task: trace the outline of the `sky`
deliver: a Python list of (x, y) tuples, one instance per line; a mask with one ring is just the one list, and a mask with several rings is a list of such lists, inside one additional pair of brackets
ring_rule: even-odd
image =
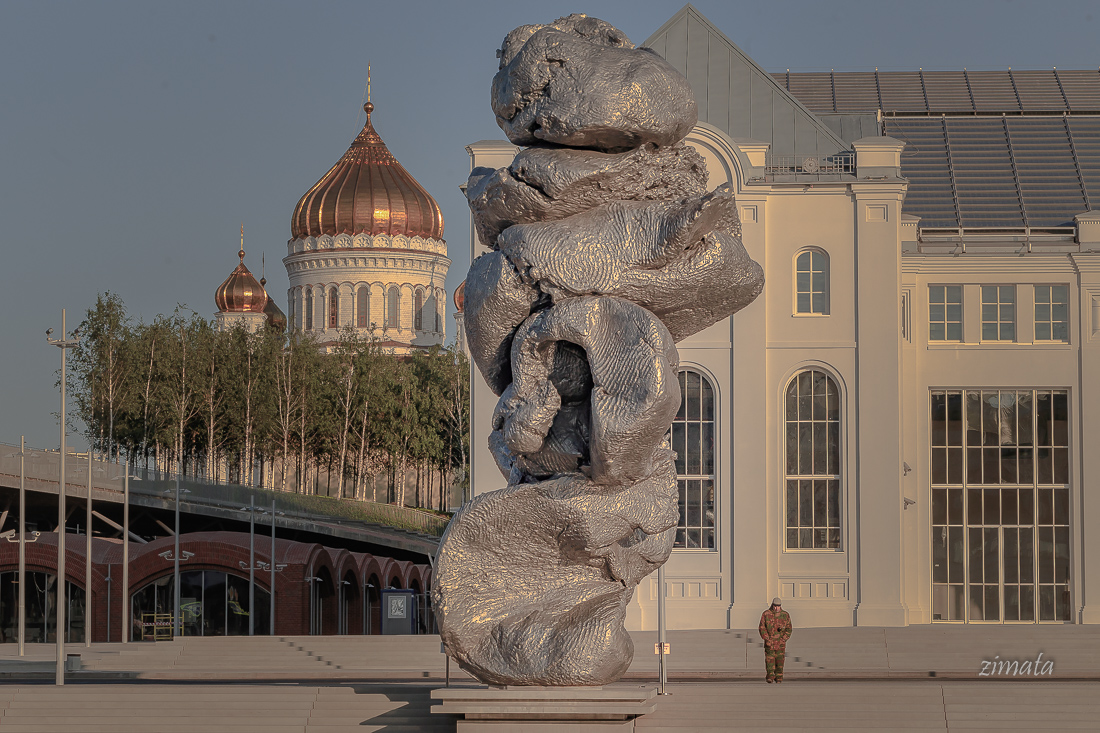
[[(59, 332), (63, 307), (71, 330), (103, 291), (119, 295), (135, 322), (172, 312), (179, 303), (212, 319), (215, 289), (236, 265), (240, 226), (244, 224), (248, 266), (259, 275), (264, 255), (269, 292), (287, 312), (285, 258), (291, 214), (299, 198), (340, 158), (361, 127), (367, 64), (371, 64), (375, 127), (395, 156), (436, 199), (444, 214), (451, 265), (446, 288), (451, 294), (469, 268), (469, 215), (459, 188), (470, 171), (465, 145), (483, 139), (503, 139), (488, 105), (499, 42), (511, 28), (581, 12), (611, 21), (639, 45), (682, 7), (680, 1), (498, 2), (494, 1), (220, 2), (26, 2), (6, 0), (0, 6), (0, 313), (0, 443), (56, 447), (60, 353), (44, 341), (47, 327)], [(694, 6), (767, 71), (1099, 68), (1100, 3), (1002, 0), (925, 0), (921, 3), (859, 0), (738, 2), (733, 0), (696, 0)], [(453, 305), (448, 306), (447, 331), (454, 334)], [(75, 434), (69, 443), (86, 450), (84, 438)]]

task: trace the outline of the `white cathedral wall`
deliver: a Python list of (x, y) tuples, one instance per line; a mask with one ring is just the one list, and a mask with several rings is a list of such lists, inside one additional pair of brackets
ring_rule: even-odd
[[(357, 324), (356, 298), (362, 285), (369, 288), (369, 305), (368, 324), (375, 324), (373, 334), (376, 338), (403, 342), (418, 346), (441, 344), (445, 341), (444, 305), (447, 297), (443, 286), (451, 261), (447, 258), (431, 252), (392, 250), (313, 250), (305, 248), (300, 240), (292, 240), (288, 247), (291, 253), (285, 260), (291, 284), (288, 294), (294, 316), (293, 326), (312, 331), (320, 341), (335, 341), (344, 327)], [(387, 326), (387, 290), (396, 286), (400, 292), (397, 328)], [(423, 327), (416, 330), (413, 309), (417, 290), (424, 293)], [(336, 328), (329, 326), (329, 300), (331, 288), (337, 288), (338, 315)], [(313, 293), (313, 321), (309, 329), (305, 323), (307, 294)], [(413, 239), (412, 244), (427, 242), (421, 246), (445, 247), (441, 241)], [(387, 242), (404, 239), (383, 237)], [(438, 324), (434, 313), (432, 307), (439, 312)], [(369, 325), (361, 331), (370, 333)]]

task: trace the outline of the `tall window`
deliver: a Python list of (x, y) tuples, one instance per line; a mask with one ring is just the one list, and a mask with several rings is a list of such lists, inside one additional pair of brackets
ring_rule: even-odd
[(807, 370), (796, 375), (788, 385), (785, 397), (786, 449), (786, 545), (787, 549), (840, 549), (840, 406), (839, 393), (833, 380), (822, 370)]
[(291, 329), (301, 326), (297, 323), (296, 293), (293, 293), (289, 300), (289, 322)]
[(828, 261), (827, 256), (822, 252), (813, 249), (801, 252), (796, 259), (796, 312), (807, 314), (829, 314)]
[(1068, 392), (1059, 390), (933, 390), (931, 394), (932, 601), (933, 621), (1066, 621), (1071, 619), (1069, 508), (1069, 437)]
[(356, 326), (359, 328), (365, 328), (369, 327), (369, 288), (366, 286), (362, 286), (357, 289), (356, 304)]
[(1065, 285), (1035, 285), (1035, 341), (1046, 341), (1067, 342), (1069, 325), (1069, 288)]
[(328, 294), (328, 328), (333, 329), (339, 326), (338, 320), (339, 298), (336, 288), (330, 288)]
[(982, 285), (981, 290), (981, 299), (982, 341), (1015, 341), (1015, 285)]
[(695, 370), (684, 370), (679, 373), (679, 381), (682, 398), (680, 408), (672, 424), (671, 437), (672, 448), (676, 453), (676, 465), (679, 493), (679, 522), (674, 547), (715, 550), (715, 423), (714, 388), (706, 377)]
[(962, 285), (931, 285), (929, 289), (929, 341), (945, 341), (960, 342), (962, 338)]
[(387, 328), (399, 328), (399, 304), (400, 300), (398, 288), (394, 287), (390, 287), (387, 293), (387, 301), (386, 324)]
[(414, 328), (417, 332), (423, 330), (423, 315), (424, 295), (423, 291), (418, 289), (414, 295)]
[(434, 311), (435, 323), (435, 331), (440, 334), (443, 331), (442, 326), (442, 317), (440, 311), (441, 299), (436, 295)]
[(304, 330), (312, 330), (313, 326), (313, 309), (314, 301), (312, 288), (307, 288), (305, 302), (305, 317)]

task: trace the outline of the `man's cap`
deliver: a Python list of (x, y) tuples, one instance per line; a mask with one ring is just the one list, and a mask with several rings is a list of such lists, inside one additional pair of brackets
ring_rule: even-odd
[(771, 605), (776, 606), (780, 606), (781, 604), (781, 599), (778, 597), (776, 597), (772, 599)]

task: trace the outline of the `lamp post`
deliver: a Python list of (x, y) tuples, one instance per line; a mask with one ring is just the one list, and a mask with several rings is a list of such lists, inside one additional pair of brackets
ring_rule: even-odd
[(62, 308), (62, 331), (59, 338), (51, 338), (54, 329), (47, 329), (46, 334), (47, 342), (60, 348), (62, 354), (60, 388), (60, 455), (58, 549), (57, 587), (58, 601), (56, 605), (56, 629), (57, 651), (55, 685), (64, 685), (65, 661), (64, 643), (65, 633), (65, 613), (67, 604), (65, 554), (66, 488), (65, 460), (66, 452), (66, 364), (67, 349), (72, 348), (79, 343), (78, 333), (74, 331), (72, 340), (66, 338), (66, 311)]
[(88, 456), (88, 476), (86, 510), (86, 550), (85, 573), (85, 590), (84, 631), (86, 648), (91, 648), (92, 620), (92, 515), (92, 487), (93, 453), (89, 445)]
[(241, 568), (249, 570), (249, 636), (254, 636), (255, 586), (255, 578), (254, 574), (256, 570), (269, 570), (270, 576), (269, 611), (270, 615), (269, 624), (269, 635), (274, 635), (275, 615), (275, 573), (283, 570), (287, 565), (275, 563), (275, 499), (272, 500), (271, 515), (272, 519), (271, 536), (270, 563), (259, 562), (255, 561), (255, 517), (257, 513), (264, 514), (268, 511), (256, 506), (254, 497), (250, 496), (250, 506), (241, 510), (250, 513), (250, 527), (249, 560), (247, 567), (243, 561), (238, 562)]
[[(129, 617), (130, 600), (129, 593), (129, 544), (130, 540), (129, 521), (129, 479), (140, 480), (137, 476), (131, 476), (129, 472), (129, 459), (124, 463), (123, 488), (123, 499), (124, 497), (122, 536), (123, 541), (121, 622), (120, 639), (121, 643), (128, 643), (131, 626), (131, 621)], [(118, 480), (117, 476), (111, 480)]]
[(174, 550), (159, 553), (160, 556), (173, 562), (174, 601), (173, 616), (173, 637), (181, 636), (180, 591), (180, 573), (179, 564), (181, 559), (185, 561), (194, 556), (194, 553), (185, 551), (181, 553), (180, 546), (180, 493), (191, 493), (186, 489), (181, 489), (180, 482), (180, 470), (181, 466), (177, 465), (175, 488), (174, 537)]
[(5, 537), (9, 542), (18, 541), (18, 569), (17, 580), (19, 585), (17, 606), (18, 624), (17, 636), (18, 640), (18, 651), (20, 657), (25, 656), (25, 542), (35, 542), (41, 533), (35, 531), (30, 540), (26, 540), (25, 503), (25, 460), (26, 454), (25, 437), (21, 435), (20, 454), (20, 483), (19, 506), (19, 523), (16, 532), (18, 540), (14, 540), (9, 536)]
[(664, 563), (658, 567), (657, 579), (658, 589), (658, 639), (659, 661), (659, 695), (665, 695), (667, 678), (665, 660), (666, 650), (665, 641), (665, 590)]

